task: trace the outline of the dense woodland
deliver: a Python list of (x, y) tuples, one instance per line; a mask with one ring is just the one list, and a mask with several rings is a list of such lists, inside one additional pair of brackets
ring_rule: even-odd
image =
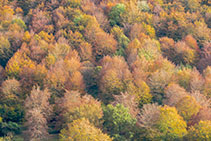
[(211, 135), (211, 4), (210, 0), (0, 0), (0, 141), (58, 141), (139, 141), (143, 140), (162, 141), (184, 140), (189, 141), (211, 141)]

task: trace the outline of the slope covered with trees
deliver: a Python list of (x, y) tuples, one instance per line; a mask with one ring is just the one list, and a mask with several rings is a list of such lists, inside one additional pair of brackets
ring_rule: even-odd
[(0, 0), (0, 140), (13, 140), (40, 141), (44, 140), (79, 141), (95, 140), (104, 141), (161, 140), (211, 140), (211, 3), (207, 0)]

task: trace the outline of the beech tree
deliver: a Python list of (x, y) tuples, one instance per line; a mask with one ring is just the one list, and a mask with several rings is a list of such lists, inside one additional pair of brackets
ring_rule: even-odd
[(27, 129), (26, 131), (27, 139), (30, 140), (42, 140), (47, 138), (49, 134), (48, 132), (48, 128), (47, 123), (49, 119), (49, 117), (52, 111), (51, 106), (49, 103), (50, 94), (46, 88), (43, 92), (39, 87), (37, 88), (34, 87), (31, 92), (31, 93), (27, 98), (25, 102), (26, 114), (26, 121), (27, 119), (26, 125)]
[(13, 51), (11, 47), (10, 43), (7, 38), (6, 38), (2, 36), (0, 36), (0, 53), (1, 59), (0, 57), (1, 61), (0, 64), (4, 66), (5, 66), (5, 65), (10, 58), (11, 56), (12, 58), (13, 52)]
[(189, 129), (189, 134), (188, 132), (187, 139), (190, 140), (210, 140), (211, 138), (211, 131), (209, 130), (211, 127), (211, 121), (209, 120), (205, 121), (201, 121), (197, 124), (196, 124), (192, 127)]
[(109, 14), (109, 18), (111, 26), (118, 25), (118, 26), (122, 26), (122, 25), (121, 21), (122, 23), (121, 15), (124, 14), (125, 10), (125, 5), (123, 4), (118, 4), (113, 7), (112, 8)]
[(199, 123), (201, 121), (210, 121), (211, 119), (211, 108), (206, 107), (202, 107), (198, 113), (197, 114), (197, 115), (192, 116), (189, 122), (188, 123), (189, 126), (194, 126), (194, 125)]
[(99, 87), (103, 95), (102, 96), (103, 99), (106, 99), (106, 97), (112, 99), (112, 97), (109, 97), (113, 94), (115, 94), (116, 95), (121, 93), (119, 92), (125, 92), (127, 88), (127, 83), (128, 83), (132, 81), (132, 76), (128, 68), (128, 66), (123, 57), (116, 56), (112, 58), (108, 56), (106, 56), (101, 60), (102, 68), (100, 74), (101, 78), (100, 79)]
[(114, 140), (122, 140), (133, 139), (134, 135), (135, 135), (134, 128), (136, 123), (136, 119), (132, 117), (129, 113), (129, 111), (127, 107), (126, 109), (123, 105), (119, 104), (115, 105), (117, 106), (108, 105), (105, 107), (103, 109), (104, 116), (103, 117), (104, 122), (103, 125), (105, 129), (109, 134), (112, 137), (114, 137)]
[(101, 130), (97, 128), (86, 119), (84, 118), (75, 120), (71, 123), (69, 123), (67, 129), (62, 129), (60, 134), (60, 139), (61, 141), (68, 140), (97, 140), (108, 141), (112, 141), (112, 138), (111, 138), (107, 135), (103, 133), (102, 132)]
[(183, 97), (188, 96), (188, 94), (185, 89), (181, 87), (177, 84), (172, 83), (170, 84), (166, 87), (164, 91), (164, 95), (165, 99), (163, 101), (164, 104), (171, 106), (175, 106)]
[[(182, 117), (178, 114), (176, 108), (172, 107), (165, 106), (161, 108), (160, 109), (160, 116), (157, 125), (157, 127), (160, 133), (154, 138), (170, 140), (175, 139), (180, 139), (187, 134), (186, 126), (187, 128), (187, 126), (185, 122)], [(171, 121), (173, 120), (174, 122)]]
[(165, 106), (161, 107), (157, 105), (153, 104), (146, 104), (148, 105), (144, 105), (138, 118), (138, 125), (143, 128), (145, 129), (145, 133), (144, 137), (145, 139), (156, 140), (167, 140), (182, 139), (187, 133), (186, 127), (187, 127), (186, 123), (183, 119), (177, 112), (176, 108), (174, 107)]
[(210, 1), (205, 0), (96, 0), (0, 0), (0, 140), (58, 140), (60, 135), (60, 140), (169, 140), (210, 140), (209, 133), (211, 86), (211, 29)]
[(179, 100), (178, 103), (174, 106), (177, 108), (178, 112), (184, 119), (185, 120), (187, 121), (191, 119), (190, 118), (194, 115), (196, 115), (199, 111), (201, 106), (199, 105), (193, 97), (189, 96), (186, 96)]
[[(100, 119), (102, 118), (103, 114), (102, 108), (101, 107), (101, 103), (93, 98), (92, 96), (88, 95), (81, 96), (81, 95), (79, 92), (75, 91), (69, 91), (71, 92), (67, 92), (63, 95), (65, 96), (56, 102), (60, 106), (57, 108), (58, 114), (59, 112), (58, 123), (58, 127), (61, 126), (65, 126), (65, 123), (70, 123), (77, 119), (86, 118), (92, 124), (93, 124), (98, 127), (101, 127), (101, 123)], [(60, 123), (62, 124), (59, 124)]]
[(138, 113), (139, 109), (138, 111), (138, 107), (139, 103), (137, 101), (135, 96), (133, 95), (131, 95), (127, 93), (122, 93), (119, 95), (114, 95), (115, 102), (114, 100), (112, 103), (112, 105), (122, 104), (123, 106), (129, 109), (129, 113), (134, 117), (136, 117)]

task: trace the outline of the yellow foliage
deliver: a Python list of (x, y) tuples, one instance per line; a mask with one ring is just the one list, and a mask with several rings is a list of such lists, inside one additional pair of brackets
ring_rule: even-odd
[(183, 88), (188, 89), (190, 81), (192, 76), (191, 73), (191, 69), (182, 69), (184, 70), (179, 70), (176, 75), (177, 80), (180, 86), (185, 87)]
[(103, 133), (102, 132), (101, 130), (93, 126), (87, 119), (84, 118), (73, 121), (72, 123), (68, 124), (68, 129), (65, 129), (61, 130), (60, 137), (60, 141), (75, 141), (73, 140), (82, 141), (112, 141), (112, 139), (107, 135)]
[(180, 100), (178, 102), (175, 106), (177, 108), (178, 112), (184, 119), (188, 121), (192, 116), (197, 114), (199, 111), (201, 107), (197, 102), (192, 96), (186, 96), (184, 97)]
[(187, 134), (187, 132), (186, 127), (187, 127), (186, 123), (183, 119), (177, 112), (176, 108), (167, 106), (165, 104), (165, 106), (160, 108), (160, 117), (157, 123), (158, 130), (161, 131), (157, 134), (157, 138), (160, 140), (169, 140), (180, 139)]
[(2, 6), (4, 7), (0, 8), (0, 21), (5, 21), (3, 20), (10, 21), (11, 21), (14, 14), (13, 8), (12, 10), (9, 6)]
[(35, 61), (34, 63), (24, 52), (23, 54), (20, 50), (18, 51), (14, 54), (14, 55), (9, 61), (7, 64), (6, 68), (6, 72), (8, 76), (13, 77), (18, 77), (18, 74), (25, 68), (35, 69), (36, 67)]
[(61, 112), (64, 119), (65, 119), (65, 123), (71, 122), (78, 119), (85, 118), (89, 120), (89, 122), (98, 127), (102, 127), (102, 123), (101, 118), (103, 117), (103, 113), (101, 105), (101, 102), (95, 99), (91, 96), (86, 94), (87, 95), (81, 96), (80, 93), (77, 91), (67, 91), (64, 95), (64, 96), (61, 100), (61, 104), (60, 106), (62, 107), (63, 111)]
[(29, 32), (27, 30), (24, 34), (23, 39), (24, 42), (29, 43), (31, 39), (31, 36)]
[(209, 120), (205, 121), (200, 121), (200, 122), (189, 129), (189, 134), (188, 132), (187, 139), (190, 141), (210, 141), (211, 139), (211, 121)]
[(135, 85), (132, 83), (128, 83), (127, 86), (127, 90), (128, 94), (135, 95), (136, 99), (136, 100), (139, 104), (141, 106), (144, 104), (150, 103), (152, 99), (152, 95), (150, 93), (150, 89), (149, 87), (144, 81), (136, 79), (135, 84)]
[(53, 34), (49, 34), (44, 31), (42, 31), (37, 35), (41, 36), (39, 37), (49, 43), (52, 42), (53, 42), (54, 38)]
[(74, 58), (69, 58), (71, 59), (66, 58), (64, 61), (65, 65), (65, 68), (68, 72), (72, 73), (80, 69), (81, 65), (80, 61), (78, 59)]
[(55, 64), (56, 60), (55, 56), (51, 54), (47, 54), (49, 55), (46, 57), (46, 64), (48, 67), (54, 64)]
[(155, 36), (155, 29), (151, 26), (144, 23), (143, 22), (143, 26), (146, 31), (146, 32), (151, 38), (155, 38), (156, 34)]
[(19, 7), (18, 6), (15, 10), (16, 13), (23, 13), (23, 10)]

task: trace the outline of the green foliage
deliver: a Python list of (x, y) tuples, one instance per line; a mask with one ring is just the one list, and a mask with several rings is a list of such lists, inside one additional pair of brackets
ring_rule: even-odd
[(24, 116), (24, 114), (23, 107), (20, 105), (15, 105), (16, 107), (7, 106), (5, 103), (4, 105), (0, 105), (0, 117), (2, 117), (2, 122), (0, 122), (0, 136), (4, 136), (10, 133), (12, 133), (16, 134), (21, 132), (21, 124), (23, 120)]
[(0, 136), (5, 136), (11, 133), (13, 134), (17, 134), (20, 133), (21, 127), (21, 126), (14, 122), (8, 121), (10, 122), (0, 122)]
[(118, 4), (113, 7), (112, 8), (109, 14), (108, 13), (109, 19), (111, 26), (118, 25), (118, 26), (122, 26), (122, 22), (121, 15), (124, 14), (125, 10), (125, 5), (123, 4)]
[(125, 50), (127, 47), (130, 41), (127, 37), (123, 32), (123, 31), (120, 27), (116, 26), (114, 26), (111, 31), (115, 38), (118, 42), (118, 48), (115, 54), (116, 55), (121, 56), (125, 56)]
[(108, 105), (105, 107), (103, 109), (104, 116), (103, 117), (104, 122), (103, 125), (105, 129), (109, 134), (110, 135), (114, 138), (114, 140), (120, 141), (121, 140), (132, 140), (135, 134), (134, 132), (134, 128), (136, 123), (136, 119), (133, 118), (129, 113), (128, 109), (123, 106), (124, 105), (118, 104), (116, 106)]
[(24, 116), (24, 112), (23, 107), (19, 104), (20, 105), (15, 105), (14, 107), (6, 105), (5, 103), (4, 105), (0, 105), (0, 115), (3, 119), (3, 121), (8, 122), (12, 121), (13, 122), (21, 123), (23, 120)]
[(1, 96), (0, 101), (0, 115), (2, 122), (0, 122), (0, 136), (6, 135), (10, 133), (14, 133), (16, 134), (20, 132), (21, 128), (21, 124), (24, 120), (24, 111), (20, 98), (21, 98), (20, 93), (21, 93), (20, 84), (17, 80), (13, 79), (8, 79), (2, 83), (2, 86), (0, 96)]

